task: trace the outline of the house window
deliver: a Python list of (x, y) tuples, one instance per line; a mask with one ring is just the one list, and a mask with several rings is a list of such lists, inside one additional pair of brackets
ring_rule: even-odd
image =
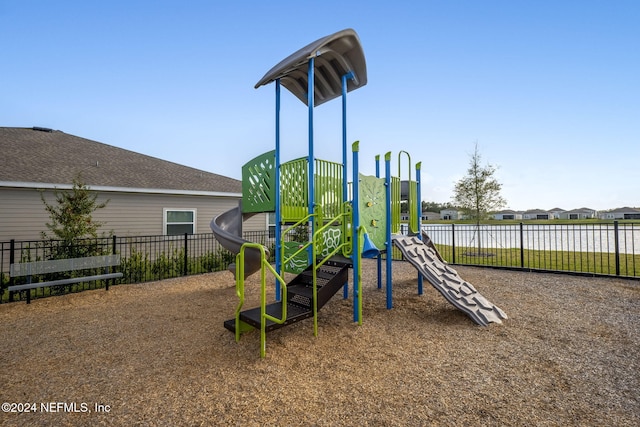
[(267, 220), (268, 224), (267, 223), (269, 234), (269, 238), (275, 238), (276, 225), (275, 212), (269, 212), (267, 216)]
[(196, 210), (194, 209), (189, 210), (171, 209), (164, 208), (164, 229), (165, 235), (173, 235), (194, 234), (196, 226)]
[(515, 216), (511, 214), (504, 214), (503, 217), (504, 220), (514, 220), (515, 218)]

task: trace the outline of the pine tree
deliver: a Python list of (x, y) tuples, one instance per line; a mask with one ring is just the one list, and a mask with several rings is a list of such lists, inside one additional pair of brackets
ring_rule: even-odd
[(94, 237), (98, 237), (98, 230), (104, 223), (93, 220), (93, 214), (97, 209), (101, 209), (107, 206), (109, 200), (101, 203), (97, 202), (98, 194), (90, 191), (88, 186), (84, 184), (79, 176), (73, 179), (73, 186), (71, 190), (65, 191), (54, 190), (56, 203), (50, 204), (45, 200), (43, 191), (41, 195), (41, 199), (45, 206), (45, 210), (49, 213), (50, 221), (45, 224), (49, 232), (41, 231), (41, 237), (45, 240), (60, 240), (55, 258), (66, 257), (86, 256), (94, 254), (82, 253), (87, 251), (76, 247), (75, 243), (78, 239)]

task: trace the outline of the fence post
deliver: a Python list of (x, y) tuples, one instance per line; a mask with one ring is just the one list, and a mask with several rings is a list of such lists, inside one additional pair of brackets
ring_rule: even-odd
[(524, 252), (523, 223), (521, 222), (519, 223), (520, 239), (520, 260), (521, 268), (524, 269)]
[(452, 233), (452, 264), (455, 264), (456, 262), (455, 240), (455, 225), (456, 224), (452, 223), (452, 229), (451, 227)]
[(188, 233), (185, 232), (184, 237), (184, 247), (183, 272), (183, 276), (187, 276), (188, 272)]
[[(114, 234), (112, 237), (112, 250), (111, 252), (114, 256), (116, 253), (116, 237)], [(106, 281), (106, 290), (109, 290), (109, 284), (110, 280), (114, 285), (115, 283), (115, 278)], [(116, 266), (112, 266), (110, 270), (112, 270), (109, 272), (114, 273)]]
[[(15, 239), (11, 239), (10, 242), (10, 252), (9, 257), (10, 265), (14, 264), (15, 260), (14, 249), (15, 251)], [(9, 302), (13, 302), (14, 291), (10, 291), (9, 294)], [(9, 286), (13, 286), (14, 282), (14, 278), (10, 275), (9, 282)]]
[(619, 223), (616, 219), (616, 221), (614, 221), (614, 235), (615, 257), (615, 263), (616, 275), (619, 276), (620, 274), (620, 261), (619, 240)]

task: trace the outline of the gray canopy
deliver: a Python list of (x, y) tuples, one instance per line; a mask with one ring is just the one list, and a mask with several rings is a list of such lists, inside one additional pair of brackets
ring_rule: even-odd
[(254, 87), (257, 88), (279, 79), (282, 85), (292, 93), (307, 106), (308, 100), (307, 94), (308, 84), (308, 63), (310, 58), (314, 57), (314, 105), (317, 106), (342, 95), (342, 76), (349, 72), (353, 73), (354, 78), (347, 81), (347, 91), (351, 91), (367, 84), (366, 62), (359, 38), (354, 29), (346, 29), (320, 39), (306, 46), (287, 57), (271, 69), (265, 75)]

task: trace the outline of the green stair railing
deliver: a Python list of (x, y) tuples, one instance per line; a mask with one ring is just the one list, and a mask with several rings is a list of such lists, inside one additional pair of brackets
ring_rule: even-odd
[[(283, 324), (287, 318), (287, 307), (286, 303), (287, 295), (287, 288), (286, 281), (275, 270), (268, 261), (266, 255), (264, 246), (257, 243), (245, 243), (236, 257), (236, 292), (240, 300), (236, 310), (236, 314), (235, 318), (236, 322), (235, 332), (236, 336), (236, 341), (240, 341), (241, 327), (240, 313), (245, 300), (244, 283), (244, 264), (245, 252), (247, 248), (251, 248), (258, 249), (261, 254), (261, 294), (260, 345), (260, 355), (263, 359), (266, 354), (266, 321), (270, 320), (278, 324)], [(282, 286), (282, 296), (283, 300), (281, 318), (274, 317), (266, 312), (267, 299), (266, 294), (266, 270), (271, 272), (275, 278)]]
[[(349, 202), (344, 202), (342, 208), (342, 212), (337, 216), (327, 221), (325, 225), (321, 227), (314, 233), (312, 249), (313, 269), (313, 307), (314, 329), (314, 336), (318, 336), (318, 322), (317, 291), (317, 272), (321, 266), (325, 264), (328, 260), (339, 252), (346, 257), (350, 256), (351, 252), (351, 239), (347, 238), (347, 231), (348, 227), (351, 222), (351, 206)], [(342, 241), (333, 250), (329, 252), (318, 262), (319, 254), (317, 249), (322, 247), (318, 240), (326, 230), (333, 226), (336, 222), (340, 223), (342, 227)]]

